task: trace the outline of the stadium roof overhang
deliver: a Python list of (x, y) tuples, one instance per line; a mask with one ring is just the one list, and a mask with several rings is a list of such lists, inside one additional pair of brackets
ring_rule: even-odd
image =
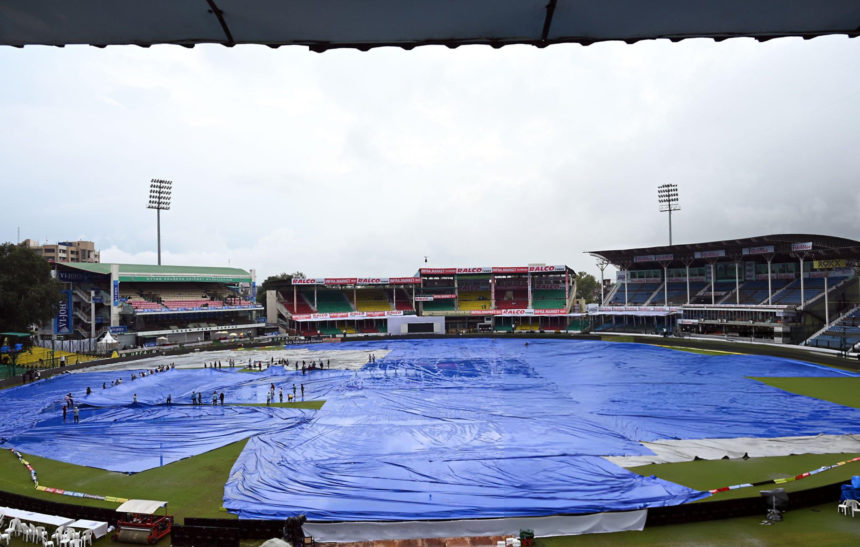
[[(188, 266), (165, 266), (130, 264), (118, 264), (120, 282), (204, 282), (227, 283), (248, 283), (252, 281), (251, 275), (247, 271), (237, 268), (206, 267)], [(112, 264), (104, 263), (56, 263), (58, 275), (61, 281), (75, 281), (75, 273), (84, 275), (93, 274), (100, 276), (110, 275)]]
[(584, 45), (613, 39), (632, 43), (642, 40), (664, 38), (675, 41), (695, 37), (722, 39), (747, 36), (761, 40), (789, 36), (808, 38), (831, 34), (860, 35), (860, 4), (855, 0), (823, 0), (803, 2), (782, 2), (775, 0), (706, 0), (697, 2), (609, 0), (598, 2), (571, 0), (376, 0), (361, 2), (350, 0), (152, 0), (145, 2), (130, 0), (82, 0), (74, 2), (51, 0), (30, 0), (26, 2), (0, 1), (0, 46), (89, 44), (94, 46), (176, 44), (188, 47), (211, 42), (228, 46), (239, 44), (304, 45), (317, 52), (335, 48), (369, 49), (385, 45), (409, 49), (422, 45), (438, 44), (453, 47), (470, 44), (486, 44), (496, 47), (512, 44), (529, 44), (541, 47), (552, 44), (570, 42)]
[(665, 264), (674, 266), (687, 264), (744, 260), (765, 261), (769, 258), (776, 261), (787, 260), (795, 260), (801, 256), (807, 259), (845, 261), (847, 266), (860, 260), (860, 242), (846, 238), (809, 234), (778, 234), (738, 239), (689, 244), (637, 248), (618, 250), (592, 251), (587, 253), (624, 269), (634, 266), (652, 267)]

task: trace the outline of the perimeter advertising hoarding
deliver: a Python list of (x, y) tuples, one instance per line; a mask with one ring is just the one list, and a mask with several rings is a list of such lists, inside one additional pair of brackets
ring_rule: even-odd
[(745, 248), (742, 249), (742, 255), (751, 255), (770, 254), (774, 253), (774, 245), (769, 245), (767, 246), (761, 246)]
[(562, 265), (535, 265), (531, 266), (505, 267), (482, 267), (460, 268), (420, 268), (420, 275), (452, 275), (475, 274), (487, 274), (491, 273), (496, 274), (555, 273), (566, 271), (566, 266)]
[(400, 284), (420, 284), (421, 281), (419, 277), (388, 277), (366, 278), (350, 277), (348, 278), (313, 278), (301, 279), (293, 278), (290, 284), (297, 285), (377, 285)]
[(562, 308), (556, 309), (535, 309), (527, 308), (525, 309), (506, 309), (484, 310), (471, 310), (469, 315), (478, 316), (501, 316), (505, 317), (518, 316), (550, 316), (567, 315), (566, 310)]
[(55, 321), (55, 334), (71, 334), (73, 329), (72, 324), (72, 308), (73, 310), (72, 294), (72, 290), (62, 290), (63, 298), (58, 304), (58, 309)]
[(710, 250), (708, 251), (698, 251), (694, 253), (694, 257), (697, 259), (715, 258), (724, 257), (726, 256), (725, 250)]
[(402, 316), (404, 311), (398, 310), (390, 311), (368, 312), (351, 312), (329, 313), (297, 314), (293, 315), (292, 319), (296, 321), (308, 321), (325, 320), (379, 318), (394, 316)]
[(642, 255), (634, 257), (634, 263), (660, 262), (669, 262), (674, 260), (674, 255), (671, 253), (667, 254), (649, 255)]
[(817, 260), (813, 261), (813, 269), (837, 269), (846, 268), (848, 265), (846, 259), (834, 259), (832, 260)]

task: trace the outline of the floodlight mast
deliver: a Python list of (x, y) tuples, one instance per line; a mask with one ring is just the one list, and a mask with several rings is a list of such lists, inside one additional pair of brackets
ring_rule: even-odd
[(681, 210), (679, 205), (677, 185), (675, 184), (664, 184), (659, 186), (658, 187), (658, 200), (660, 212), (668, 212), (669, 216), (669, 245), (672, 246), (672, 212)]
[(160, 214), (161, 210), (169, 210), (170, 206), (172, 189), (172, 181), (157, 179), (151, 179), (149, 198), (147, 208), (157, 210), (157, 234), (158, 256), (158, 265), (161, 265), (161, 249), (160, 226)]

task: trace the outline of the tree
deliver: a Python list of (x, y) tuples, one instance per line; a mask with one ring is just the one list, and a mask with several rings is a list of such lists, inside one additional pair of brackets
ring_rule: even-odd
[(51, 320), (61, 299), (61, 283), (51, 277), (51, 266), (47, 261), (29, 248), (9, 243), (5, 243), (0, 246), (0, 331), (28, 332), (34, 324), (44, 324)]
[(257, 292), (257, 302), (260, 304), (265, 305), (266, 293), (267, 290), (282, 290), (291, 287), (291, 282), (293, 278), (299, 279), (303, 279), (306, 277), (304, 273), (298, 271), (291, 273), (283, 273), (267, 277), (259, 286)]
[(577, 292), (576, 297), (583, 299), (588, 303), (594, 303), (599, 301), (600, 289), (600, 283), (593, 275), (583, 272), (578, 272), (576, 276), (576, 282)]

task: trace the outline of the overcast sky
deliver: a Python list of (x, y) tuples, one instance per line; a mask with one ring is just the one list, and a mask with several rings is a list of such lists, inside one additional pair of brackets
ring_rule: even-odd
[(173, 209), (162, 214), (163, 264), (230, 266), (257, 269), (258, 277), (300, 270), (311, 276), (411, 275), (429, 255), (429, 266), (501, 266), (545, 262), (599, 274), (585, 251), (668, 244), (667, 218), (657, 210), (656, 186), (668, 182), (678, 184), (682, 210), (673, 216), (674, 242), (685, 243), (786, 232), (826, 234), (860, 239), (860, 41), (839, 36), (810, 40), (785, 38), (757, 44), (753, 39), (661, 41), (621, 44), (531, 46), (392, 49), (314, 53), (299, 47), (272, 49), (263, 46), (133, 47), (0, 48), (0, 157), (3, 207), (0, 216), (0, 241), (30, 238), (42, 241), (93, 239), (105, 262), (156, 263), (156, 212), (146, 209), (150, 178), (174, 180)]

